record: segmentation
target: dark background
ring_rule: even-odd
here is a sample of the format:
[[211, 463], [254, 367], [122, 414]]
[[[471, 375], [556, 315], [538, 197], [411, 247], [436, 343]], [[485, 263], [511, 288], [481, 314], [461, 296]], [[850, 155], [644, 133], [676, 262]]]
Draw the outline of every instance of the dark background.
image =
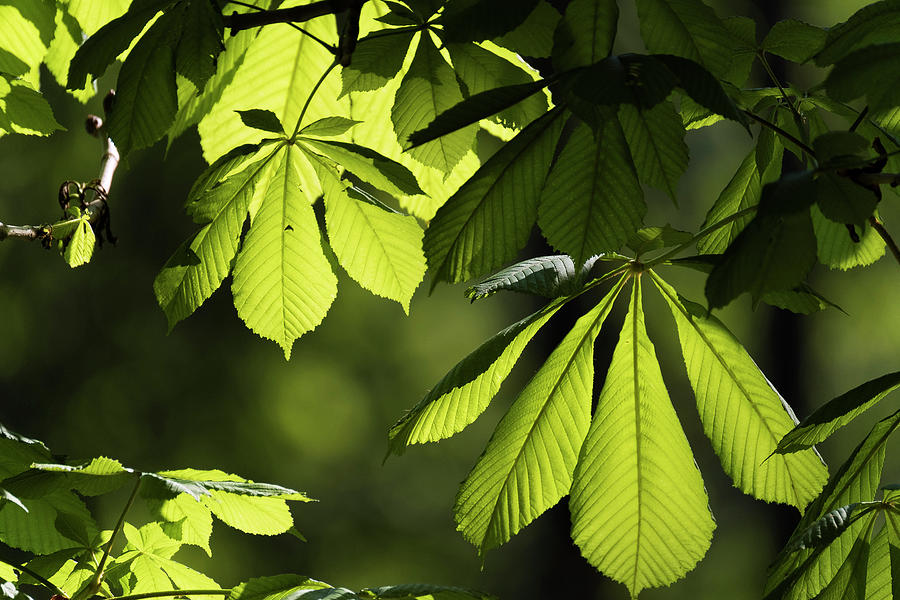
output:
[[[429, 298], [425, 283], [415, 296], [409, 318], [398, 305], [369, 295], [342, 274], [338, 298], [322, 325], [296, 342], [290, 363], [274, 343], [263, 341], [244, 327], [231, 304], [229, 281], [199, 311], [169, 334], [152, 292], [152, 280], [175, 247], [193, 231], [181, 207], [190, 184], [204, 166], [195, 131], [176, 142], [165, 157], [162, 145], [136, 153], [121, 165], [111, 190], [112, 224], [119, 244], [99, 251], [89, 266], [72, 270], [54, 253], [14, 239], [0, 246], [0, 423], [74, 457], [111, 456], [142, 470], [186, 467], [215, 468], [304, 490], [321, 502], [295, 505], [295, 519], [308, 544], [287, 535], [271, 538], [243, 535], [218, 525], [214, 532], [212, 560], [198, 550], [183, 550], [182, 558], [226, 586], [254, 576], [296, 571], [348, 588], [416, 581], [471, 586], [509, 599], [548, 598], [579, 591], [585, 598], [627, 598], [625, 587], [606, 580], [582, 559], [571, 541], [565, 500], [482, 562], [456, 531], [450, 513], [457, 487], [476, 460], [501, 414], [576, 314], [562, 315], [531, 347], [485, 415], [463, 433], [442, 443], [413, 449], [382, 464], [388, 427], [453, 365], [488, 336], [536, 308], [533, 299], [507, 294], [469, 305], [461, 287], [441, 285]], [[744, 298], [720, 314], [800, 416], [848, 389], [898, 367], [900, 268], [886, 257], [870, 268], [843, 273], [816, 268], [811, 284], [843, 308], [803, 318], [767, 307], [752, 311]], [[710, 552], [697, 569], [669, 589], [644, 591], [645, 598], [759, 597], [766, 567], [798, 518], [797, 510], [754, 501], [732, 487], [702, 434], [669, 316], [653, 292], [645, 297], [650, 330], [672, 398], [703, 472], [718, 525]], [[86, 112], [101, 112], [98, 99], [79, 106], [45, 77], [45, 88], [65, 131], [47, 138], [0, 137], [0, 221], [19, 224], [44, 222], [57, 215], [56, 188], [63, 180], [95, 178], [100, 156], [98, 142], [81, 131]], [[687, 135], [693, 161], [679, 188], [681, 209], [651, 192], [649, 223], [695, 229], [753, 141], [734, 124], [722, 124]], [[721, 15], [746, 14], [763, 23], [792, 15], [822, 26], [844, 19], [864, 2], [713, 3]], [[833, 472], [880, 414], [886, 414], [893, 399], [874, 415], [840, 433], [820, 447]], [[602, 375], [618, 335], [621, 311], [612, 315], [597, 343], [598, 377]], [[619, 50], [640, 50], [633, 10], [622, 4]], [[702, 298], [702, 278], [672, 269], [660, 272], [698, 301]], [[97, 506], [101, 526], [111, 527], [125, 497], [112, 497]], [[882, 209], [888, 229], [900, 236], [897, 196], [888, 193]], [[889, 451], [889, 481], [900, 477]]]

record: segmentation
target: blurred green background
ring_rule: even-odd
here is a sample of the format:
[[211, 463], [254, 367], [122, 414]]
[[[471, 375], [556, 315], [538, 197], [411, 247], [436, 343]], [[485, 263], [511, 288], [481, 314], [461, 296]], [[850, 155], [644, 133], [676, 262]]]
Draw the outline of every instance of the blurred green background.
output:
[[[226, 586], [259, 575], [296, 571], [348, 588], [416, 581], [470, 586], [510, 599], [561, 597], [574, 592], [581, 598], [627, 598], [627, 591], [594, 571], [569, 540], [565, 500], [482, 562], [456, 531], [450, 513], [457, 487], [476, 460], [501, 414], [576, 314], [561, 315], [558, 326], [538, 338], [486, 414], [462, 434], [440, 444], [415, 448], [382, 464], [388, 427], [452, 366], [487, 337], [539, 306], [530, 298], [500, 295], [470, 306], [459, 287], [439, 286], [431, 297], [423, 284], [406, 318], [398, 305], [367, 294], [345, 276], [340, 281], [339, 296], [322, 326], [297, 341], [291, 362], [285, 362], [279, 348], [249, 332], [235, 315], [227, 282], [203, 308], [169, 334], [152, 292], [153, 277], [193, 226], [180, 208], [190, 185], [203, 167], [195, 132], [177, 141], [165, 156], [162, 145], [135, 154], [119, 168], [111, 193], [112, 225], [119, 244], [102, 248], [90, 265], [71, 271], [58, 256], [33, 244], [9, 240], [0, 246], [0, 422], [17, 432], [44, 440], [53, 451], [74, 457], [111, 456], [139, 469], [215, 468], [304, 490], [321, 502], [294, 507], [295, 520], [307, 543], [286, 535], [274, 538], [241, 535], [221, 526], [213, 534], [213, 558], [188, 550], [188, 561]], [[746, 300], [736, 302], [721, 314], [800, 416], [853, 386], [900, 367], [900, 268], [885, 257], [871, 268], [843, 273], [816, 269], [811, 284], [843, 308], [803, 318], [765, 307], [752, 312]], [[644, 591], [644, 598], [760, 597], [766, 567], [798, 518], [796, 510], [755, 501], [734, 489], [702, 434], [669, 316], [654, 294], [647, 294], [648, 321], [670, 392], [703, 472], [718, 525], [710, 552], [699, 567], [669, 589]], [[60, 122], [69, 129], [46, 139], [0, 137], [0, 221], [19, 224], [43, 222], [57, 215], [56, 188], [64, 180], [94, 178], [101, 153], [97, 141], [83, 133], [81, 123], [88, 112], [102, 113], [98, 99], [82, 107], [45, 79], [45, 88]], [[736, 125], [724, 124], [687, 135], [693, 161], [680, 186], [681, 211], [654, 194], [647, 223], [695, 229], [752, 142]], [[805, 1], [762, 4], [713, 2], [720, 15], [745, 14], [764, 22], [769, 15], [794, 16], [825, 26], [847, 18], [863, 1]], [[877, 418], [896, 406], [896, 396], [862, 423], [848, 428], [820, 447], [833, 472]], [[633, 10], [622, 4], [619, 50], [640, 50]], [[597, 345], [598, 366], [604, 366], [618, 337], [619, 312], [610, 319]], [[693, 299], [702, 299], [702, 278], [670, 268], [662, 275], [684, 287]], [[898, 198], [889, 193], [882, 210], [888, 228], [900, 237]], [[112, 497], [97, 506], [101, 525], [111, 527], [123, 498]], [[900, 469], [889, 453], [888, 481], [900, 481]]]

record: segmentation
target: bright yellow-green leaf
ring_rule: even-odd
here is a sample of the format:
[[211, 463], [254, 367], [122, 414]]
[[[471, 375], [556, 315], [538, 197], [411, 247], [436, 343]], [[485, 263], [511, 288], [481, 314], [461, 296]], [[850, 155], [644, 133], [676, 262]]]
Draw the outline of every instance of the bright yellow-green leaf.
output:
[[326, 211], [325, 217], [329, 241], [340, 263], [359, 284], [377, 295], [399, 302], [408, 315], [410, 298], [424, 276], [426, 267], [422, 244], [423, 231], [414, 217], [391, 212], [373, 204], [352, 198], [348, 195], [345, 183], [339, 179], [338, 174], [327, 166], [319, 164], [317, 168], [323, 183]]
[[790, 504], [802, 510], [819, 493], [827, 478], [827, 469], [816, 452], [811, 449], [788, 455], [772, 455], [779, 441], [798, 422], [792, 410], [764, 376], [747, 352], [724, 325], [704, 308], [685, 299], [654, 273], [653, 280], [671, 309], [675, 319], [689, 379], [695, 394], [701, 421], [725, 470], [739, 489], [762, 500]]
[[501, 545], [568, 493], [579, 452], [589, 425], [594, 374], [593, 365], [593, 344], [625, 281], [623, 277], [593, 309], [581, 317], [520, 394], [495, 431], [485, 451], [460, 488], [454, 510], [457, 528], [482, 554], [491, 548]]
[[278, 342], [289, 360], [293, 342], [304, 333], [312, 330], [322, 321], [337, 293], [337, 280], [323, 251], [319, 228], [312, 208], [301, 192], [301, 184], [297, 163], [302, 160], [299, 149], [285, 145], [273, 159], [267, 173], [259, 182], [261, 202], [255, 214], [251, 216], [251, 225], [235, 263], [232, 290], [238, 314], [251, 330], [263, 337]]
[[706, 554], [715, 525], [702, 479], [683, 431], [669, 399], [652, 344], [646, 334], [641, 298], [640, 276], [635, 276], [629, 308], [574, 475], [570, 501], [573, 526], [571, 535], [587, 560], [610, 577], [625, 584], [634, 598], [643, 588], [667, 585], [683, 577]]

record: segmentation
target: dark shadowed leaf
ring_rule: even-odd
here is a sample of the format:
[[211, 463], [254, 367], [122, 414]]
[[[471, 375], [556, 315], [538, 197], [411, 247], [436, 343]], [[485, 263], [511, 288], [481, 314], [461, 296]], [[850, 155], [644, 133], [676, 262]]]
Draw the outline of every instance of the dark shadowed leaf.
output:
[[270, 132], [285, 134], [283, 126], [276, 115], [272, 112], [268, 110], [258, 109], [251, 109], [249, 110], [240, 110], [234, 111], [239, 114], [242, 121], [246, 126]]
[[457, 0], [446, 5], [439, 20], [445, 29], [443, 37], [446, 42], [476, 42], [501, 36], [513, 30], [524, 22], [537, 5], [538, 0]]

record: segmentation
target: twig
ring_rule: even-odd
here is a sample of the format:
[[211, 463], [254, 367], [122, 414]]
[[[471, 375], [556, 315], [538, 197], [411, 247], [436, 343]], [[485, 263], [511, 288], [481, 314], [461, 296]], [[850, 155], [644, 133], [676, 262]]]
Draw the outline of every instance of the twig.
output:
[[801, 126], [803, 119], [796, 107], [772, 69], [765, 56], [765, 51], [761, 51], [756, 54], [759, 57], [760, 61], [770, 78], [778, 88], [784, 101], [787, 103], [798, 125]]
[[900, 185], [900, 173], [860, 173], [854, 176], [854, 180], [864, 185], [881, 185], [885, 184], [890, 185], [893, 187]]
[[234, 13], [224, 16], [224, 22], [226, 27], [230, 28], [232, 34], [245, 29], [278, 23], [291, 23], [304, 22], [317, 17], [343, 12], [365, 2], [367, 0], [320, 0], [320, 1], [289, 8], [270, 10], [253, 13]]
[[326, 78], [337, 65], [337, 62], [333, 62], [325, 71], [315, 84], [306, 100], [305, 104], [302, 108], [291, 137], [292, 141], [295, 138], [300, 129], [301, 124], [308, 108], [313, 98]]
[[873, 215], [869, 217], [869, 222], [872, 227], [882, 238], [892, 253], [896, 261], [900, 264], [900, 248], [881, 222]]
[[[332, 54], [337, 54], [337, 48], [311, 33], [302, 28], [294, 23], [289, 22], [288, 25], [303, 34], [320, 44], [322, 46]], [[261, 12], [265, 12], [268, 10], [255, 5], [234, 0], [229, 0], [229, 3], [235, 4]]]
[[769, 128], [786, 139], [794, 143], [810, 157], [815, 159], [815, 153], [812, 148], [789, 133], [777, 125], [758, 115], [748, 110], [743, 110], [743, 113], [752, 119], [764, 126]]
[[111, 552], [113, 544], [117, 535], [123, 528], [125, 521], [125, 517], [136, 497], [141, 484], [141, 476], [138, 475], [133, 489], [123, 509], [108, 541], [94, 575], [88, 584], [87, 588], [89, 596], [96, 594], [100, 589], [103, 579], [105, 566]]
[[[96, 184], [103, 192], [99, 195], [95, 189], [87, 189], [88, 196], [85, 202], [85, 211], [88, 215], [89, 221], [93, 224], [97, 222], [107, 208], [106, 201], [117, 168], [120, 160], [120, 155], [113, 141], [108, 135], [101, 118], [90, 114], [86, 122], [86, 128], [88, 133], [100, 139], [104, 149], [100, 164], [100, 174]], [[68, 229], [78, 223], [79, 219], [63, 219], [52, 224], [38, 225], [13, 225], [0, 223], [0, 242], [10, 238], [22, 239], [31, 241], [52, 238], [54, 228]]]

